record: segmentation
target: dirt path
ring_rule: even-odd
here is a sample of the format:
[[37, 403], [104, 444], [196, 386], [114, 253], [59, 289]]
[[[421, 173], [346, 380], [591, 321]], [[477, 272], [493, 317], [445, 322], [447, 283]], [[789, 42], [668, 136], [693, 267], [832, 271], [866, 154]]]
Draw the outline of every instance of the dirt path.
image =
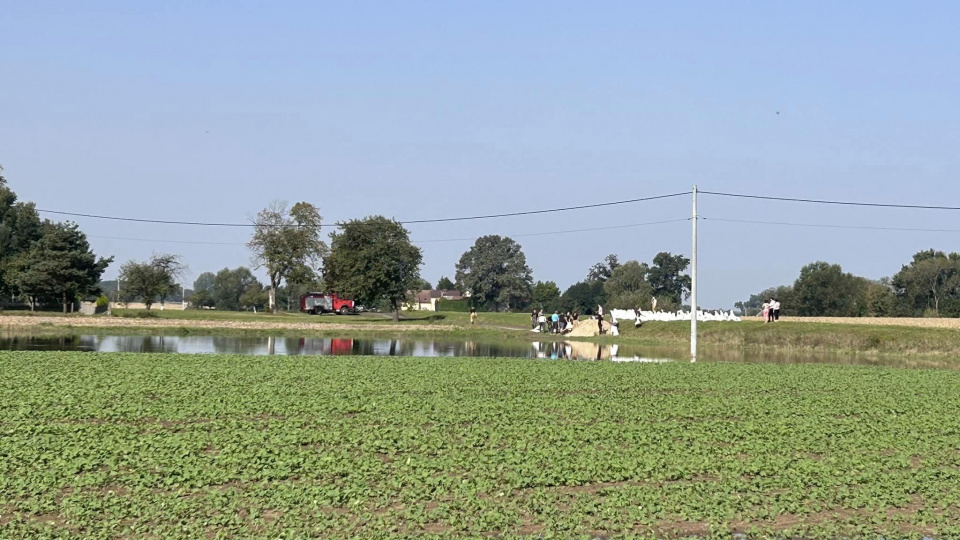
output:
[[420, 331], [425, 330], [436, 331], [455, 330], [460, 327], [452, 325], [424, 324], [383, 324], [379, 323], [367, 325], [361, 324], [317, 323], [288, 322], [236, 321], [191, 320], [154, 318], [146, 319], [109, 317], [69, 317], [47, 316], [0, 316], [0, 327], [13, 328], [33, 328], [42, 326], [71, 327], [128, 328], [195, 328], [257, 330], [359, 330], [368, 329], [372, 331]]

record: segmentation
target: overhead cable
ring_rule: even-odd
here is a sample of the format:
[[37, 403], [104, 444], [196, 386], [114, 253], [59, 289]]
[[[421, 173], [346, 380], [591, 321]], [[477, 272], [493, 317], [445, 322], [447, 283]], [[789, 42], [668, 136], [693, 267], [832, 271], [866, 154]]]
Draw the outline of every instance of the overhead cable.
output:
[[[623, 225], [567, 230], [546, 232], [517, 234], [505, 235], [511, 238], [540, 236], [587, 232], [628, 228], [638, 227], [652, 225], [688, 221], [692, 218], [682, 218], [676, 219]], [[427, 240], [412, 240], [413, 242], [418, 243], [445, 242], [462, 241], [471, 241], [476, 239], [476, 237], [469, 237], [467, 238], [435, 239]]]
[[702, 217], [701, 215], [700, 219], [706, 221], [712, 221], [736, 223], [753, 224], [787, 226], [840, 229], [872, 230], [885, 231], [925, 232], [960, 233], [960, 229], [941, 229], [919, 228], [903, 228], [893, 227], [871, 226], [844, 225], [784, 222], [768, 221], [715, 218]]
[[[553, 235], [630, 228], [668, 223], [688, 221], [692, 218], [675, 219], [651, 222], [581, 229], [515, 234], [508, 237], [527, 237]], [[245, 242], [217, 242], [152, 239], [106, 236], [89, 235], [89, 238], [158, 243], [194, 244], [203, 245], [229, 245], [246, 246]], [[411, 239], [415, 243], [429, 243], [463, 241], [474, 241], [477, 237], [465, 237], [463, 238], [433, 239], [423, 240]]]
[[960, 210], [960, 207], [943, 206], [882, 203], [828, 200], [768, 196], [705, 191], [697, 191], [700, 194], [740, 198], [792, 202], [850, 206], [894, 208], [936, 210]]
[[[494, 214], [430, 219], [399, 221], [403, 225], [487, 219], [550, 213], [619, 205], [670, 198], [690, 194], [690, 192], [685, 192], [592, 204], [539, 210]], [[124, 217], [77, 213], [53, 210], [36, 209], [40, 212], [67, 216], [142, 223], [180, 225], [226, 227], [257, 227], [255, 223], [228, 223], [208, 222], [165, 220]]]

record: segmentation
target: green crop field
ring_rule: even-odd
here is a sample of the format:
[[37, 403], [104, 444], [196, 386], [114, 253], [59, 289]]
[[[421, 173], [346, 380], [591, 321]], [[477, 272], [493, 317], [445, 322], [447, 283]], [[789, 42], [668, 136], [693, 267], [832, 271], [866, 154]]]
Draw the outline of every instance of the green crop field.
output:
[[958, 537], [960, 530], [960, 372], [815, 365], [661, 364], [584, 363], [509, 359], [452, 359], [199, 356], [0, 352], [0, 538], [196, 538], [273, 537], [378, 538], [420, 536], [730, 538], [732, 532], [789, 538]]

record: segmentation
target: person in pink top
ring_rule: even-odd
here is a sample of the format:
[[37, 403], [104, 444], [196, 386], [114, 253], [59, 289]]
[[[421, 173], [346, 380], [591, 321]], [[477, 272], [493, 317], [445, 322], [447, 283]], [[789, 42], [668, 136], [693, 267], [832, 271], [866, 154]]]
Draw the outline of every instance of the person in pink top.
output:
[[765, 302], [762, 305], [762, 312], [763, 322], [765, 323], [769, 322], [770, 307], [769, 303]]

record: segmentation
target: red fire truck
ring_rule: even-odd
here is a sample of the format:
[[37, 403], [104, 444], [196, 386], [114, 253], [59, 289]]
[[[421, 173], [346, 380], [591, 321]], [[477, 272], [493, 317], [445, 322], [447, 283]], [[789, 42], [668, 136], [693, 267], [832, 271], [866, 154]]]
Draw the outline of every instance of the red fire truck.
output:
[[330, 294], [315, 292], [311, 292], [301, 296], [300, 301], [300, 308], [301, 312], [313, 314], [330, 313], [335, 313], [343, 315], [355, 312], [354, 301], [341, 298], [334, 294]]

